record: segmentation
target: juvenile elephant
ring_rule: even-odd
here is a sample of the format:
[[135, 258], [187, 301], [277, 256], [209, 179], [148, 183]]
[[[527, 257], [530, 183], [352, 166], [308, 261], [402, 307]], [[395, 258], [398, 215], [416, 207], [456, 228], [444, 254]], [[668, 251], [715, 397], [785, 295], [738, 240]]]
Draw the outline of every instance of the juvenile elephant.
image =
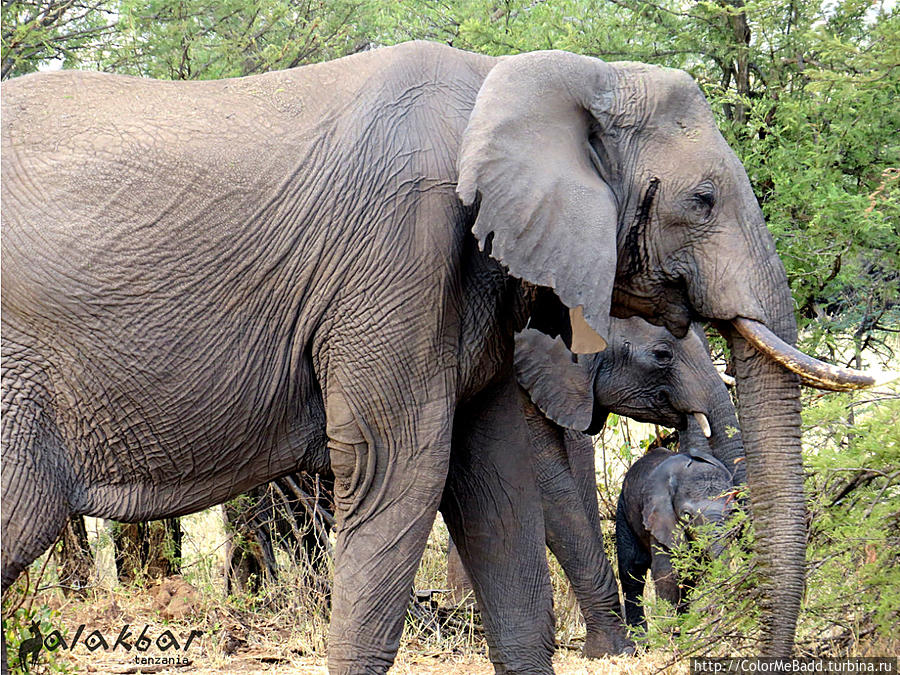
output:
[[[630, 643], [620, 626], [621, 618], [617, 586], [604, 552], [596, 494], [594, 449], [588, 434], [599, 433], [609, 413], [623, 414], [642, 421], [680, 428], [693, 445], [702, 442], [737, 471], [742, 465], [743, 450], [734, 410], [728, 391], [711, 361], [702, 330], [695, 327], [679, 340], [668, 331], [638, 318], [610, 320], [610, 339], [606, 351], [574, 360], [562, 339], [553, 339], [531, 328], [517, 334], [515, 360], [518, 382], [527, 395], [526, 414], [531, 443], [530, 451], [541, 496], [547, 545], [559, 561], [575, 592], [586, 626], [585, 656], [596, 657], [618, 652]], [[458, 596], [467, 589], [469, 581], [453, 545], [448, 558], [448, 582]]]
[[549, 420], [564, 428], [591, 434], [599, 433], [610, 411], [639, 421], [678, 428], [691, 447], [706, 449], [728, 467], [736, 483], [745, 482], [744, 453], [739, 424], [730, 394], [711, 361], [707, 342], [701, 326], [695, 324], [683, 338], [677, 338], [668, 331], [635, 317], [627, 320], [611, 318], [610, 324], [611, 344], [601, 353], [573, 357], [560, 338], [554, 340], [536, 330], [525, 330], [516, 337], [516, 364], [517, 381], [528, 393], [530, 399]]
[[685, 73], [633, 63], [614, 64], [554, 50], [494, 59], [430, 43], [409, 43], [291, 70], [221, 81], [166, 82], [91, 72], [38, 73], [6, 82], [2, 86], [2, 442], [2, 589], [52, 543], [72, 513], [135, 521], [179, 515], [207, 507], [295, 469], [334, 471], [338, 525], [328, 659], [333, 673], [384, 672], [392, 663], [402, 631], [405, 599], [439, 506], [474, 579], [493, 661], [508, 672], [551, 672], [553, 619], [539, 498], [531, 465], [507, 450], [528, 443], [512, 369], [513, 335], [532, 315], [561, 316], [575, 352], [599, 352], [608, 340], [608, 315], [641, 315], [684, 336], [692, 317], [718, 320], [733, 344], [751, 491], [765, 565], [764, 653], [789, 654], [803, 581], [804, 533], [798, 380], [782, 363], [832, 386], [873, 384], [873, 378], [837, 374], [790, 351], [796, 331], [789, 285], [746, 174], [722, 137], [698, 86]]
[[[626, 473], [617, 506], [616, 521], [616, 538], [619, 573], [624, 592], [626, 621], [631, 626], [647, 627], [641, 602], [646, 572], [651, 569], [657, 594], [680, 610], [684, 609], [684, 589], [691, 586], [690, 580], [680, 579], [673, 568], [670, 555], [672, 549], [682, 537], [691, 538], [694, 528], [702, 524], [723, 525], [731, 510], [732, 477], [727, 468], [718, 460], [705, 452], [689, 449], [676, 453], [658, 447], [637, 460]], [[714, 555], [721, 551], [721, 542], [714, 541], [710, 551]]]

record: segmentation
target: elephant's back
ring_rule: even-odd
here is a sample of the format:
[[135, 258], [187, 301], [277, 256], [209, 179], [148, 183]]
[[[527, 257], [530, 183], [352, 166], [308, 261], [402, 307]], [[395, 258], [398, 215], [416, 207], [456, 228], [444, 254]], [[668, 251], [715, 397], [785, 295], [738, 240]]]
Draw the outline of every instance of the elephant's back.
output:
[[261, 227], [321, 228], [330, 220], [356, 218], [354, 229], [368, 222], [388, 223], [383, 210], [405, 208], [403, 198], [415, 200], [422, 189], [447, 191], [448, 208], [455, 207], [456, 149], [481, 81], [494, 60], [430, 43], [407, 43], [317, 65], [229, 80], [193, 82], [173, 82], [102, 73], [71, 71], [31, 74], [3, 84], [3, 228], [15, 256], [37, 255], [62, 268], [92, 260], [95, 274], [107, 263], [133, 264], [137, 248], [152, 257], [177, 257], [189, 250], [208, 253], [192, 260], [193, 267], [228, 258], [251, 230]]
[[164, 458], [212, 447], [229, 462], [250, 445], [264, 455], [288, 423], [300, 373], [308, 380], [307, 344], [326, 313], [350, 321], [394, 306], [364, 294], [347, 300], [353, 289], [399, 289], [391, 299], [402, 306], [431, 307], [447, 302], [446, 280], [460, 255], [466, 226], [455, 191], [455, 148], [490, 60], [434, 45], [411, 44], [316, 66], [220, 82], [160, 82], [94, 73], [37, 74], [4, 85], [3, 222], [3, 318], [39, 352], [52, 387], [67, 407], [67, 435], [74, 445], [95, 446], [115, 455], [126, 474], [138, 448], [158, 447], [167, 470], [179, 470]]
[[647, 484], [647, 480], [651, 473], [660, 465], [675, 454], [664, 448], [657, 447], [649, 451], [635, 461], [627, 471], [623, 480], [622, 494], [627, 503], [640, 504], [644, 497], [644, 490]]
[[440, 88], [452, 109], [454, 100], [462, 105], [466, 118], [481, 82], [497, 60], [434, 43], [417, 41], [351, 55], [337, 60], [244, 77], [215, 80], [173, 81], [99, 72], [69, 70], [33, 73], [2, 83], [2, 123], [4, 146], [4, 165], [14, 166], [30, 154], [82, 155], [86, 158], [158, 151], [176, 154], [180, 149], [195, 162], [210, 161], [217, 170], [227, 170], [230, 157], [256, 170], [255, 160], [273, 164], [282, 154], [273, 143], [286, 149], [321, 131], [324, 121], [358, 116], [361, 123], [370, 122], [389, 105], [409, 106], [418, 93]]

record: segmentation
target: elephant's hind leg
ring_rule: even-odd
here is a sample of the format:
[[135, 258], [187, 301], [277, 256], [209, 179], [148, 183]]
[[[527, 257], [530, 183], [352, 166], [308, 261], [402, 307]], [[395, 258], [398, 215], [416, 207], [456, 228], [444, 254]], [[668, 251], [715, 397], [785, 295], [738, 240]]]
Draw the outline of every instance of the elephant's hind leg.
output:
[[459, 410], [455, 422], [453, 451], [447, 485], [441, 507], [442, 513], [472, 581], [484, 622], [492, 660], [498, 673], [552, 673], [551, 658], [554, 650], [552, 596], [544, 542], [545, 538], [541, 502], [531, 462], [531, 453], [519, 391], [511, 373], [502, 382], [489, 388]]
[[450, 448], [450, 397], [441, 393], [446, 388], [438, 381], [430, 391], [437, 397], [426, 403], [400, 396], [398, 387], [375, 386], [360, 372], [345, 386], [340, 373], [349, 371], [328, 371], [326, 395], [328, 446], [335, 478], [336, 524], [335, 570], [328, 652], [329, 670], [332, 674], [383, 673], [390, 667], [397, 651], [413, 580], [435, 517], [446, 474]]
[[47, 402], [42, 389], [20, 370], [16, 370], [4, 353], [2, 441], [2, 587], [3, 593], [30, 563], [56, 541], [70, 514], [63, 483], [64, 460], [63, 445], [55, 425], [46, 412]]

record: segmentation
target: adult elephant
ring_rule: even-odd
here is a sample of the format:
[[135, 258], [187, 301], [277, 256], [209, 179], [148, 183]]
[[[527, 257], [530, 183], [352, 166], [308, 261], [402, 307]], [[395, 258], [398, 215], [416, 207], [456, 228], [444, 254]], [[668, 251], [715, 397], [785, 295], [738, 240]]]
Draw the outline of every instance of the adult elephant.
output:
[[[770, 347], [795, 336], [789, 287], [744, 171], [718, 131], [698, 87], [684, 73], [636, 64], [611, 64], [562, 52], [537, 52], [498, 60], [425, 43], [410, 43], [294, 70], [224, 81], [166, 82], [85, 72], [28, 75], [3, 85], [3, 588], [54, 539], [70, 513], [136, 521], [182, 514], [217, 503], [295, 468], [333, 469], [339, 524], [329, 655], [332, 672], [383, 672], [395, 657], [409, 587], [439, 503], [474, 578], [495, 663], [510, 671], [550, 672], [552, 613], [537, 495], [530, 466], [505, 452], [506, 442], [526, 442], [512, 371], [512, 334], [537, 307], [527, 301], [535, 285], [551, 288], [572, 314], [575, 351], [602, 348], [610, 312], [645, 315], [682, 336], [694, 315], [722, 321], [733, 342], [748, 466], [765, 570], [765, 654], [789, 653], [802, 588], [804, 541], [797, 377], [749, 345], [742, 333]], [[317, 447], [324, 427], [329, 454], [296, 451]]]

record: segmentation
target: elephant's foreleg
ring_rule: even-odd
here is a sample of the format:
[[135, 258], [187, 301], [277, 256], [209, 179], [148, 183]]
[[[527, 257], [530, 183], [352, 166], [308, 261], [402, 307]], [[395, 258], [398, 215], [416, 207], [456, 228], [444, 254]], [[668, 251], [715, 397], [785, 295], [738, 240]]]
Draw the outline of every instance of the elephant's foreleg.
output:
[[387, 389], [381, 397], [363, 396], [358, 390], [360, 377], [352, 390], [341, 387], [333, 373], [329, 375], [326, 399], [328, 445], [335, 479], [336, 523], [335, 569], [328, 654], [329, 670], [332, 674], [385, 673], [393, 662], [402, 631], [409, 592], [436, 513], [446, 474], [450, 451], [449, 396], [418, 407], [387, 401]]
[[565, 429], [562, 438], [570, 469], [589, 520], [595, 532], [602, 532], [600, 515], [597, 494], [597, 480], [595, 458], [595, 450], [591, 437], [581, 432]]
[[502, 383], [491, 387], [458, 411], [455, 420], [451, 465], [441, 509], [472, 582], [485, 626], [491, 658], [498, 673], [552, 673], [551, 659], [554, 648], [553, 633], [552, 594], [544, 544], [544, 529], [539, 496], [530, 459], [529, 445], [518, 389], [510, 374]]
[[[528, 424], [533, 443], [535, 472], [541, 496], [546, 532], [546, 543], [558, 560], [571, 584], [585, 620], [587, 631], [584, 650], [586, 656], [594, 658], [633, 650], [633, 644], [627, 635], [622, 619], [618, 588], [611, 566], [605, 554], [595, 496], [591, 495], [595, 517], [593, 521], [585, 508], [586, 496], [577, 484], [564, 442], [563, 432], [544, 417], [528, 414]], [[593, 461], [576, 464], [580, 471], [590, 471], [589, 480], [593, 481]], [[584, 441], [592, 451], [589, 438], [585, 437]]]
[[657, 595], [677, 608], [681, 605], [682, 598], [682, 592], [679, 581], [671, 561], [670, 555], [663, 550], [655, 548], [652, 552], [651, 570]]
[[642, 599], [646, 575], [650, 565], [650, 557], [641, 547], [627, 521], [624, 504], [620, 498], [617, 509], [616, 522], [617, 561], [620, 581], [623, 589], [626, 624], [630, 626], [646, 629], [646, 622], [643, 608]]

